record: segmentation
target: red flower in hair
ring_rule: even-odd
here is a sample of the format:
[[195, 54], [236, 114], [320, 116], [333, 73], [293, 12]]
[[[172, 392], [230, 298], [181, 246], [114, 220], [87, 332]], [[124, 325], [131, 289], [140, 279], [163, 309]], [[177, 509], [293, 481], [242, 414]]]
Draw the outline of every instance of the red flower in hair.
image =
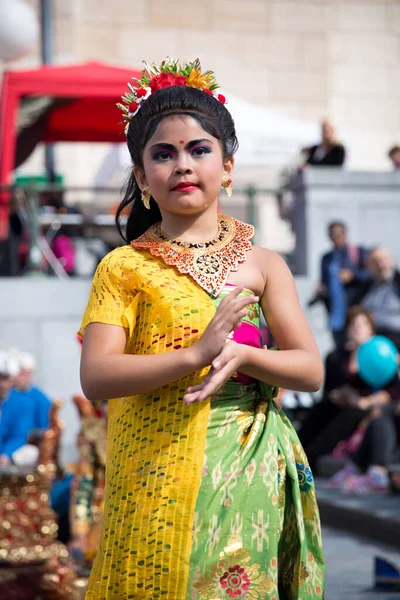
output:
[[139, 98], [146, 96], [147, 92], [146, 88], [142, 88], [144, 87], [140, 88], [139, 88], [136, 93], [136, 97]]
[[153, 93], [159, 90], [167, 87], [176, 86], [182, 86], [186, 85], [186, 81], [185, 77], [176, 75], [172, 73], [161, 73], [151, 79], [150, 83], [150, 87]]
[[213, 92], [209, 89], [204, 89], [203, 91], [208, 94], [208, 95], [213, 96]]
[[227, 103], [226, 102], [226, 99], [224, 95], [220, 94], [218, 94], [217, 99], [223, 104]]
[[129, 104], [128, 109], [129, 113], [135, 113], [139, 107], [139, 105], [138, 103], [133, 101]]

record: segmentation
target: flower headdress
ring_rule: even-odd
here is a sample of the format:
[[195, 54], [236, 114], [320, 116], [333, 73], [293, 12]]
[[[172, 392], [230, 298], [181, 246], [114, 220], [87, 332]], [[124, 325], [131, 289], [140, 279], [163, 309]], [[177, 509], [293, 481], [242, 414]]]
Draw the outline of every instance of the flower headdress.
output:
[[133, 117], [139, 112], [142, 102], [146, 100], [151, 94], [161, 89], [173, 86], [185, 86], [195, 88], [202, 90], [206, 93], [213, 96], [222, 103], [225, 104], [226, 100], [222, 94], [217, 91], [220, 87], [216, 81], [213, 72], [209, 71], [202, 73], [202, 71], [199, 59], [181, 66], [178, 60], [170, 59], [166, 59], [159, 67], [154, 64], [150, 66], [144, 62], [144, 69], [140, 80], [133, 78], [136, 88], [131, 83], [127, 83], [129, 90], [122, 98], [123, 104], [116, 103], [122, 112], [124, 121], [128, 126]]

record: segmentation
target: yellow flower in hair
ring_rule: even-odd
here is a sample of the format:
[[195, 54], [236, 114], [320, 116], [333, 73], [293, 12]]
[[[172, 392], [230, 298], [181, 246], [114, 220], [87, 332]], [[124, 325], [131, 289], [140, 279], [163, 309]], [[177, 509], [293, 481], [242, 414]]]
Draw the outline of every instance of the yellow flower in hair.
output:
[[187, 79], [187, 86], [196, 88], [201, 89], [205, 89], [209, 88], [210, 82], [210, 76], [206, 74], [202, 74], [200, 70], [196, 69], [192, 69]]

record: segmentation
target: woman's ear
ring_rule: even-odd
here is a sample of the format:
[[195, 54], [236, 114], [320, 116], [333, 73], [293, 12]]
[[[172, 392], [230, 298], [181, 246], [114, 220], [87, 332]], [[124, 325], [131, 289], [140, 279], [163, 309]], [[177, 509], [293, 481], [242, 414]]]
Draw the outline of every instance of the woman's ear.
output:
[[145, 174], [144, 169], [140, 167], [135, 167], [133, 170], [134, 175], [139, 188], [142, 192], [147, 186], [147, 180]]
[[229, 179], [232, 176], [234, 168], [234, 157], [231, 157], [224, 161], [224, 166], [223, 164], [224, 170], [224, 175], [228, 177]]

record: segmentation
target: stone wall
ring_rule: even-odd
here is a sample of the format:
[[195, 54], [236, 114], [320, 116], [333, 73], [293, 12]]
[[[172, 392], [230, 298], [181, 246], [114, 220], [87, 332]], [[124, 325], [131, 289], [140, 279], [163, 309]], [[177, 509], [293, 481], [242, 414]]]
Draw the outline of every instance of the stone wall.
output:
[[[159, 62], [167, 55], [190, 59], [199, 56], [204, 66], [215, 70], [224, 90], [291, 116], [316, 120], [329, 115], [349, 146], [349, 167], [360, 169], [385, 169], [390, 167], [386, 154], [389, 146], [400, 140], [400, 0], [201, 0], [168, 0], [117, 0], [53, 0], [54, 34], [54, 62], [65, 63], [94, 59], [140, 68], [142, 59]], [[71, 146], [59, 145], [57, 153], [68, 183], [89, 183], [106, 150], [101, 144], [96, 148], [80, 145], [72, 151]], [[39, 48], [28, 57], [10, 64], [9, 68], [23, 68], [39, 65]], [[32, 159], [23, 167], [24, 172], [40, 169], [42, 164], [41, 151], [37, 151]], [[39, 11], [40, 0], [28, 0]]]

